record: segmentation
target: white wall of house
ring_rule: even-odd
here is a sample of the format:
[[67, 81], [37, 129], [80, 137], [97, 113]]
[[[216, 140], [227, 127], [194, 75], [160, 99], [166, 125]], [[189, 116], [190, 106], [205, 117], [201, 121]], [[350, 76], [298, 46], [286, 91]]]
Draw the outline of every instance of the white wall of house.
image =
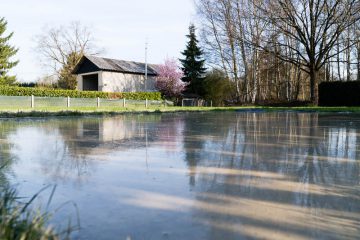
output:
[[100, 132], [99, 136], [99, 140], [107, 142], [110, 141], [126, 140], [135, 137], [145, 137], [145, 133], [144, 129], [138, 126], [138, 122], [134, 121], [127, 121], [126, 117], [122, 116], [121, 117], [114, 119], [111, 118], [102, 120], [99, 127], [99, 132]]
[[149, 75], [146, 86], [145, 88], [145, 75], [111, 72], [106, 72], [102, 71], [102, 80], [103, 84], [102, 91], [107, 92], [132, 92], [155, 91], [155, 78]]
[[112, 72], [101, 71], [99, 72], [95, 72], [83, 74], [77, 76], [78, 90], [84, 90], [82, 85], [83, 81], [82, 76], [97, 73], [98, 75], [99, 91], [108, 92], [136, 92], [151, 91], [155, 91], [155, 76], [148, 76], [147, 82], [145, 87], [145, 75], [135, 74], [124, 73]]

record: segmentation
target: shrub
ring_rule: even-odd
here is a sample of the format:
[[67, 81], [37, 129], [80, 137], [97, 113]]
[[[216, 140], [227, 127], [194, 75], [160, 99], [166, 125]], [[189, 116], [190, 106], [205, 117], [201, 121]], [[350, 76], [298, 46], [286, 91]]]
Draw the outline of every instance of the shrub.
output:
[[[125, 92], [123, 93], [119, 93], [123, 96], [120, 98], [125, 98], [131, 100], [146, 100], [144, 99], [153, 100], [161, 100], [162, 98], [161, 93], [159, 92]], [[110, 94], [111, 96], [111, 93]]]
[[204, 79], [205, 98], [207, 101], [211, 101], [213, 102], [213, 106], [224, 106], [224, 102], [227, 100], [231, 100], [234, 93], [235, 86], [232, 85], [234, 85], [226, 76], [222, 71], [215, 69], [208, 73], [207, 74], [205, 80]]
[[35, 87], [38, 85], [34, 82], [27, 82], [25, 83], [18, 83], [17, 86], [20, 87]]
[[88, 91], [66, 90], [54, 89], [42, 88], [20, 87], [0, 86], [0, 95], [7, 96], [30, 96], [32, 95], [40, 97], [60, 97], [83, 98], [97, 98], [95, 97], [103, 98], [120, 99], [125, 98], [131, 100], [142, 100], [146, 99], [151, 100], [161, 100], [161, 93], [157, 92], [126, 92], [122, 93], [116, 92], [118, 93], [102, 92]]
[[360, 106], [360, 82], [355, 81], [349, 82], [345, 82], [337, 81], [335, 82], [322, 82], [319, 86], [319, 106]]

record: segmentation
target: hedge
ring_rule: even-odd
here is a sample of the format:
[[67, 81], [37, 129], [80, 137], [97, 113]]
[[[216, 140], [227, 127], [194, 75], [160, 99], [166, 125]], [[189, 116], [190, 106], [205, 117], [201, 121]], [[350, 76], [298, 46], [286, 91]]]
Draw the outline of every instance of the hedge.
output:
[[157, 92], [124, 92], [122, 93], [118, 92], [114, 93], [106, 92], [86, 91], [68, 90], [52, 89], [42, 88], [20, 87], [0, 86], [0, 95], [7, 96], [32, 96], [30, 95], [41, 97], [60, 97], [83, 98], [95, 98], [120, 99], [125, 98], [131, 100], [142, 100], [146, 99], [151, 100], [162, 100], [161, 93]]
[[337, 81], [335, 82], [322, 82], [319, 86], [319, 106], [360, 106], [360, 82], [356, 81], [346, 82]]

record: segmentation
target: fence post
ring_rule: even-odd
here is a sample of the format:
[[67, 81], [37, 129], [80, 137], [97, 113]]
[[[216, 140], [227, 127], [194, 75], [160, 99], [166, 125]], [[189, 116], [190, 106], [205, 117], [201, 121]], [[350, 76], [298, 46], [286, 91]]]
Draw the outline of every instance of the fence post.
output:
[[184, 99], [182, 99], [182, 107], [184, 107]]
[[210, 102], [210, 106], [212, 107], [213, 106], [212, 99]]
[[35, 95], [31, 95], [31, 108], [34, 108], [35, 107], [34, 96]]
[[70, 97], [68, 95], [67, 100], [67, 108], [70, 108]]
[[123, 106], [125, 109], [126, 105], [126, 99], [124, 97], [123, 102]]
[[148, 108], [148, 99], [146, 99], [145, 102], [145, 108]]
[[100, 106], [100, 99], [101, 98], [97, 97], [97, 108], [101, 107]]

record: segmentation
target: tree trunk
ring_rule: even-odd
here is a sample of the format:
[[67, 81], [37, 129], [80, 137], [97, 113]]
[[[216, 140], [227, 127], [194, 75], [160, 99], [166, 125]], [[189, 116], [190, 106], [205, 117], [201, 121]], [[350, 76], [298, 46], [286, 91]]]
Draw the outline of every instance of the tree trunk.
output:
[[255, 104], [257, 100], [258, 88], [258, 52], [255, 48], [253, 59], [254, 59], [253, 64], [254, 68], [253, 73], [253, 86], [252, 99], [252, 103]]
[[296, 86], [295, 96], [295, 100], [299, 100], [300, 99], [299, 97], [301, 85], [301, 71], [299, 66], [297, 70]]
[[357, 46], [357, 81], [360, 81], [360, 43], [358, 43]]
[[318, 75], [318, 71], [312, 68], [311, 68], [309, 73], [310, 81], [310, 97], [311, 101], [314, 105], [318, 105], [318, 78], [317, 80]]
[[347, 81], [350, 81], [351, 79], [351, 51], [350, 46], [351, 48], [350, 43], [350, 29], [349, 27], [347, 34], [348, 34], [347, 37], [347, 42], [346, 40], [347, 44], [346, 57], [346, 61], [347, 67], [346, 65], [347, 77]]
[[341, 81], [341, 74], [340, 59], [340, 48], [339, 43], [338, 41], [337, 48], [337, 67], [338, 77], [338, 81]]
[[249, 77], [249, 66], [246, 53], [245, 41], [244, 27], [242, 19], [242, 13], [239, 11], [242, 9], [239, 2], [237, 2], [236, 5], [237, 14], [238, 22], [238, 29], [237, 40], [240, 50], [244, 68], [244, 90], [245, 96], [244, 101], [248, 101], [246, 100], [246, 96], [247, 96], [249, 91], [248, 87]]

